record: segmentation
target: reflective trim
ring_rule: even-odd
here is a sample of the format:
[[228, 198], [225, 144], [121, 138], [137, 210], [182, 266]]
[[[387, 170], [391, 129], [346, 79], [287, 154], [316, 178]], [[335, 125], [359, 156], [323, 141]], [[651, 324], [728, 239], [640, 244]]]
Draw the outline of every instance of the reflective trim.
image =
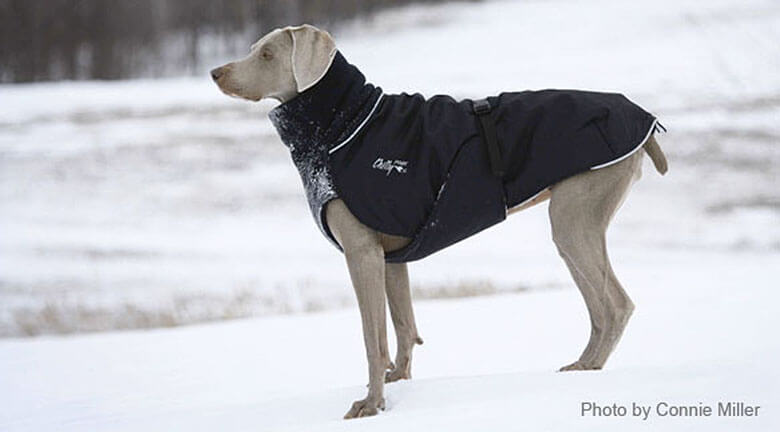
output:
[[645, 137], [636, 147], [626, 154], [614, 160], [598, 165], [591, 167], [590, 170], [594, 170], [606, 167], [612, 165], [621, 161], [629, 157], [641, 148], [648, 140], [655, 129], [658, 122], [656, 118], [651, 125]]
[[377, 108], [382, 99], [384, 95], [383, 93], [379, 95], [375, 104], [364, 120], [360, 124], [347, 138], [337, 145], [328, 151], [329, 155], [333, 153], [351, 141], [356, 135], [365, 125], [371, 117]]

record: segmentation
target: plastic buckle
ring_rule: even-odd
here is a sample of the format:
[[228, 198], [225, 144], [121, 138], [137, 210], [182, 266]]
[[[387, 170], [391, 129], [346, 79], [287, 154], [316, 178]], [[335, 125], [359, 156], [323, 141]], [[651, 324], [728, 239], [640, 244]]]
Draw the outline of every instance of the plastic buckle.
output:
[[481, 115], [487, 114], [491, 112], [491, 106], [487, 99], [481, 99], [479, 100], [472, 101], [474, 114]]

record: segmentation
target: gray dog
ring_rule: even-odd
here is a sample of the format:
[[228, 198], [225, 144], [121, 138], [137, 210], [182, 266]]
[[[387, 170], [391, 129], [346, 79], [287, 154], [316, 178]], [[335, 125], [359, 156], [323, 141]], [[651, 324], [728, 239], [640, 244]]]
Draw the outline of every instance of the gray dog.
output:
[[[344, 183], [351, 169], [345, 158], [359, 158], [359, 148], [372, 146], [371, 137], [405, 136], [405, 130], [387, 129], [385, 123], [399, 109], [400, 98], [421, 108], [427, 106], [421, 97], [382, 95], [380, 89], [364, 83], [362, 75], [341, 58], [330, 35], [314, 27], [307, 25], [274, 30], [255, 43], [247, 57], [212, 70], [212, 77], [225, 94], [253, 101], [270, 98], [283, 102], [270, 115], [300, 171], [315, 218], [326, 236], [343, 250], [360, 309], [369, 369], [368, 396], [352, 405], [344, 418], [375, 415], [384, 406], [383, 383], [410, 378], [413, 345], [422, 343], [414, 320], [407, 267], [404, 257], [396, 259], [398, 251], [420, 246], [407, 229], [379, 229], [372, 217], [393, 222], [404, 218], [388, 219], [387, 211], [364, 210], [365, 200], [355, 198], [364, 187], [364, 174], [356, 174], [357, 186]], [[666, 160], [653, 136], [657, 126], [655, 119], [627, 102], [622, 96], [583, 92], [563, 94], [532, 92], [567, 107], [581, 100], [605, 97], [642, 115], [641, 141], [605, 163], [589, 162], [590, 169], [578, 170], [548, 181], [520, 203], [498, 198], [502, 209], [493, 224], [510, 214], [548, 200], [553, 241], [584, 298], [591, 320], [591, 336], [580, 358], [560, 371], [601, 369], [618, 342], [635, 307], [614, 274], [607, 255], [605, 233], [610, 222], [634, 182], [641, 177], [642, 147], [662, 175], [668, 170]], [[479, 136], [489, 143], [497, 127], [499, 139], [507, 126], [485, 123], [481, 129], [477, 121], [460, 121], [440, 128], [436, 115], [440, 107], [469, 116], [470, 103], [434, 98], [439, 102], [426, 118], [425, 128], [437, 130], [434, 136], [442, 137], [459, 128], [466, 131], [470, 145], [458, 145], [451, 159], [466, 151], [470, 161], [483, 159], [486, 172], [490, 165], [482, 149]], [[413, 168], [407, 160], [379, 158], [365, 165], [392, 182], [406, 181]], [[632, 128], [614, 120], [624, 118], [614, 112], [596, 110], [591, 125], [575, 129], [577, 134], [595, 130], [608, 138], [615, 135], [607, 129], [618, 122], [620, 132]], [[341, 98], [349, 92], [361, 102], [345, 111], [312, 107], [317, 98]], [[386, 332], [385, 300], [388, 304], [398, 340], [395, 362], [390, 361]], [[432, 201], [448, 195], [443, 184], [460, 182], [447, 171], [429, 197]], [[464, 189], [480, 178], [486, 185], [502, 184], [489, 175], [465, 174]], [[354, 71], [359, 86], [349, 86], [328, 70]], [[448, 227], [466, 237], [487, 226], [462, 227], [452, 223]], [[469, 203], [450, 212], [459, 221]], [[470, 209], [481, 209], [481, 191]], [[340, 143], [315, 149], [310, 143]], [[415, 197], [418, 188], [409, 188], [401, 192]], [[425, 228], [436, 229], [439, 218], [434, 218]], [[335, 134], [329, 129], [332, 124], [343, 125]], [[341, 196], [346, 187], [359, 192]], [[488, 186], [484, 196], [498, 189]], [[448, 218], [443, 209], [437, 217]], [[566, 130], [565, 120], [557, 129]], [[473, 111], [481, 115], [476, 103]], [[591, 158], [589, 150], [582, 157]], [[484, 200], [487, 207], [496, 205]], [[428, 165], [439, 165], [438, 159]], [[556, 132], [550, 136], [566, 136]]]

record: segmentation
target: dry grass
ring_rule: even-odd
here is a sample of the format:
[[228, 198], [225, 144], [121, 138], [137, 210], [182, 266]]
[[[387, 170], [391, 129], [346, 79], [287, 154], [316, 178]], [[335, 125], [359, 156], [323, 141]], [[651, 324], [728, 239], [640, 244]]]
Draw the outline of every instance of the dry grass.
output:
[[[320, 299], [316, 298], [291, 298], [275, 292], [262, 293], [246, 289], [223, 295], [210, 294], [192, 295], [180, 295], [165, 303], [144, 306], [136, 303], [122, 303], [117, 306], [105, 307], [70, 302], [49, 300], [39, 307], [21, 307], [12, 311], [11, 319], [0, 323], [0, 337], [29, 337], [51, 334], [57, 335], [118, 330], [164, 328], [204, 322], [245, 318], [257, 316], [313, 312], [350, 306], [356, 304], [352, 297]], [[528, 291], [529, 287], [521, 286], [501, 288], [486, 280], [464, 280], [451, 284], [414, 286], [412, 290], [414, 299], [445, 299], [493, 295], [503, 293]]]

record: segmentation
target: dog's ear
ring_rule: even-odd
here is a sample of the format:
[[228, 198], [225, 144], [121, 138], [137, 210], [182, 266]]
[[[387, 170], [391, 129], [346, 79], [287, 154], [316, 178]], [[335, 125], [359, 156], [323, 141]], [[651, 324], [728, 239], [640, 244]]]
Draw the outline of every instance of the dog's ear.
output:
[[336, 54], [336, 44], [328, 33], [308, 24], [299, 26], [286, 28], [292, 39], [292, 67], [295, 82], [299, 93], [309, 88], [315, 84], [324, 76], [331, 64]]

